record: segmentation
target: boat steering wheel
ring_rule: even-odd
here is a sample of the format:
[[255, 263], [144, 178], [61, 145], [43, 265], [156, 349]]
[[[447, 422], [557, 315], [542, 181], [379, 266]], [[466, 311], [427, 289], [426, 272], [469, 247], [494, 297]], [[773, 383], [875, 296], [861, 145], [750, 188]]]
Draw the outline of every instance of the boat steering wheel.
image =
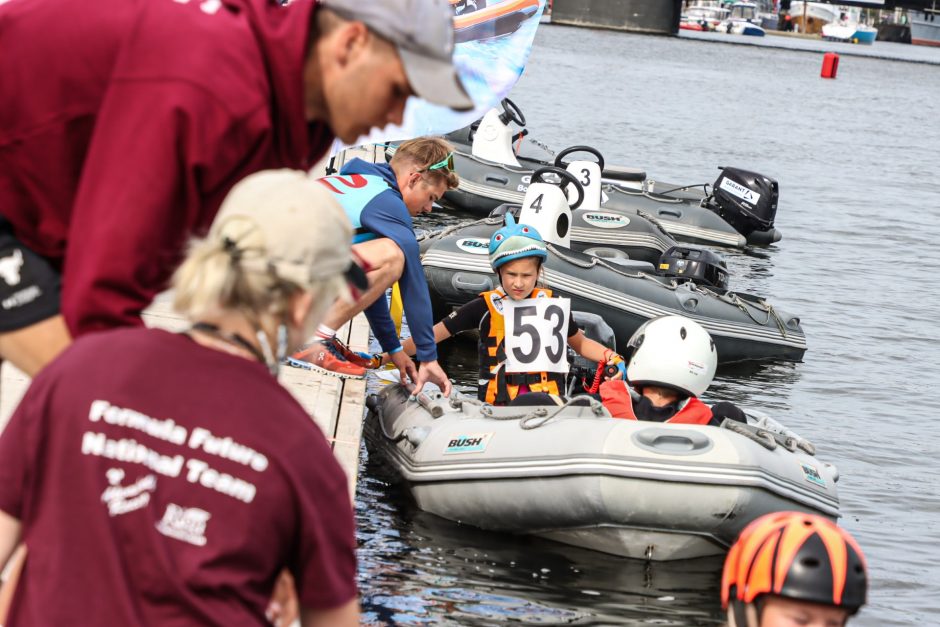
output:
[[[573, 210], [578, 208], [584, 199], [584, 190], [582, 184], [568, 171], [558, 167], [552, 166], [547, 166], [535, 170], [530, 179], [530, 184], [541, 182], [557, 185], [564, 191], [563, 184], [567, 182], [573, 185], [577, 192], [577, 200], [573, 203], [569, 202], [569, 208]], [[542, 176], [546, 174], [551, 174], [562, 179], [560, 183], [547, 180]]]
[[566, 168], [569, 164], [563, 161], [563, 159], [567, 155], [578, 152], [586, 152], [594, 156], [602, 172], [604, 169], [604, 159], [598, 150], [592, 147], [584, 145], [577, 145], [566, 148], [559, 152], [555, 158], [554, 163], [555, 166], [561, 168]]
[[519, 127], [525, 127], [526, 123], [525, 117], [517, 105], [513, 101], [508, 98], [504, 98], [501, 102], [501, 106], [504, 111], [498, 116], [502, 122], [507, 125], [511, 122], [515, 122]]

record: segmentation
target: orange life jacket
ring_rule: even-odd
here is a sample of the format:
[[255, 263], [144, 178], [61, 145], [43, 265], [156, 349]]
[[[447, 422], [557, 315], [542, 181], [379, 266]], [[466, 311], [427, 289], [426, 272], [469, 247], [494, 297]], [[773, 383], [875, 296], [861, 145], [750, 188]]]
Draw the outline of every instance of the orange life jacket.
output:
[[[478, 398], [483, 401], [499, 405], [508, 403], [517, 397], [521, 386], [526, 384], [531, 392], [543, 392], [560, 396], [565, 390], [566, 378], [563, 373], [505, 373], [504, 364], [506, 359], [504, 342], [505, 328], [501, 302], [505, 298], [509, 298], [501, 288], [480, 293], [485, 301], [489, 315], [489, 331], [484, 335], [481, 322], [479, 349], [479, 375]], [[529, 298], [549, 298], [553, 295], [550, 289], [535, 288]]]
[[[633, 407], [633, 402], [631, 394], [626, 382], [621, 379], [604, 381], [599, 389], [603, 406], [610, 412], [613, 417], [626, 419], [637, 420]], [[695, 397], [689, 397], [681, 409], [673, 416], [664, 422], [674, 424], [689, 424], [708, 425], [712, 417], [712, 412], [710, 407]]]

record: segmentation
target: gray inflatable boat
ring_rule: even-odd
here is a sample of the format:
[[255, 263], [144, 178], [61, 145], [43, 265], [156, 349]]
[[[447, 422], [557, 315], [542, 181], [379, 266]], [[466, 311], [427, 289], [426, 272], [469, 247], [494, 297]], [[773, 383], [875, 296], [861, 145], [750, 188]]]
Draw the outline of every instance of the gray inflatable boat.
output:
[[600, 152], [588, 146], [573, 146], [558, 153], [552, 161], [517, 156], [512, 149], [513, 136], [509, 122], [525, 127], [525, 117], [507, 98], [500, 113], [493, 109], [477, 125], [458, 130], [446, 137], [455, 145], [455, 169], [460, 177], [459, 187], [444, 194], [441, 204], [460, 210], [486, 215], [502, 203], [521, 203], [534, 171], [547, 165], [565, 168], [571, 165], [564, 159], [574, 153], [589, 153], [600, 166], [601, 176], [594, 182], [585, 173], [577, 173], [586, 189], [593, 182], [598, 186], [599, 207], [587, 207], [632, 216], [654, 217], [672, 237], [684, 242], [738, 248], [748, 245], [765, 245], [781, 240], [781, 234], [773, 227], [780, 187], [775, 180], [760, 174], [737, 168], [725, 167], [709, 190], [709, 184], [683, 185], [651, 180], [642, 169], [606, 165]]
[[[549, 256], [543, 267], [545, 284], [558, 295], [572, 299], [572, 309], [599, 315], [614, 329], [620, 351], [626, 351], [626, 343], [643, 322], [661, 315], [676, 314], [692, 318], [704, 326], [715, 340], [720, 363], [773, 359], [800, 360], [807, 349], [806, 339], [798, 317], [780, 310], [758, 297], [726, 290], [682, 278], [658, 275], [652, 264], [635, 260], [606, 258], [576, 251], [548, 242]], [[491, 219], [448, 229], [421, 242], [424, 271], [439, 314], [470, 301], [480, 293], [497, 287], [497, 280], [490, 267], [488, 256], [489, 238], [499, 226], [499, 221]]]
[[815, 459], [813, 446], [768, 417], [748, 416], [748, 425], [728, 420], [720, 427], [664, 424], [615, 419], [595, 400], [591, 406], [493, 407], [455, 392], [449, 400], [436, 392], [412, 400], [402, 387], [394, 383], [367, 400], [369, 411], [364, 428], [370, 455], [406, 484], [419, 508], [444, 518], [488, 530], [537, 535], [560, 542], [622, 556], [652, 560], [682, 559], [723, 553], [745, 525], [762, 514], [782, 510], [810, 511], [835, 519], [839, 511], [836, 468]]

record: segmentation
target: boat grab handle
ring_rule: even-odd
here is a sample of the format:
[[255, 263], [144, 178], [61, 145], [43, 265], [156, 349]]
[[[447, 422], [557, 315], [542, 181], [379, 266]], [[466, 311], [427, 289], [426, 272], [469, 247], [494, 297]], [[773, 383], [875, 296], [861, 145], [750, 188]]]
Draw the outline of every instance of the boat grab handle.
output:
[[509, 184], [509, 178], [504, 176], [496, 176], [488, 174], [484, 176], [487, 183], [498, 183], [505, 186]]
[[714, 442], [705, 434], [697, 431], [687, 430], [677, 430], [673, 428], [654, 427], [644, 429], [633, 434], [632, 439], [637, 446], [655, 453], [673, 455], [696, 455], [704, 453], [712, 448]]
[[468, 290], [476, 292], [485, 291], [492, 289], [492, 282], [489, 278], [484, 276], [477, 280], [468, 280], [459, 272], [452, 276], [452, 282], [455, 288], [459, 290]]
[[681, 218], [681, 212], [665, 209], [659, 209], [657, 213], [661, 216], [671, 216], [677, 218]]

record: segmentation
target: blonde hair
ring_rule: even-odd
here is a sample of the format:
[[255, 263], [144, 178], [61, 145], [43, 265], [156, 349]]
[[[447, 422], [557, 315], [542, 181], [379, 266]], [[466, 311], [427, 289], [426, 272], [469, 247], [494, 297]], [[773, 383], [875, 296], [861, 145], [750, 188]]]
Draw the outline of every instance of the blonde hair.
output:
[[[409, 165], [423, 170], [446, 159], [450, 153], [454, 152], [454, 146], [440, 137], [429, 136], [416, 138], [401, 143], [392, 157], [390, 163], [394, 169], [403, 165]], [[459, 178], [456, 173], [445, 168], [426, 170], [423, 174], [433, 181], [446, 181], [447, 189], [456, 189], [459, 183]]]
[[233, 251], [230, 241], [225, 235], [191, 240], [185, 260], [174, 274], [172, 281], [174, 292], [174, 309], [192, 321], [227, 313], [239, 313], [255, 324], [264, 324], [267, 317], [281, 317], [288, 312], [291, 297], [300, 292], [309, 291], [314, 295], [314, 307], [310, 317], [318, 324], [328, 308], [344, 289], [344, 278], [339, 276], [312, 282], [308, 287], [278, 277], [272, 270], [259, 270], [242, 263], [241, 253]]

